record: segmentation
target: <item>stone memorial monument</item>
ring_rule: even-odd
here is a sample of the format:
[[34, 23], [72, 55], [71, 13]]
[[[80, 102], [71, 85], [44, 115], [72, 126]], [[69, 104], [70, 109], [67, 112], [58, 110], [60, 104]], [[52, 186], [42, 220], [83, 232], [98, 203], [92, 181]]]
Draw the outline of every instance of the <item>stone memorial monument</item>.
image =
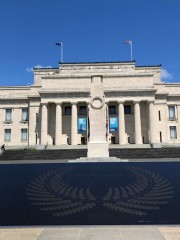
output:
[[103, 87], [103, 80], [102, 76], [93, 76], [91, 79], [91, 91], [89, 109], [89, 131], [90, 137], [89, 135], [88, 150], [88, 158], [99, 157], [109, 157], [108, 142], [107, 140], [108, 116], [107, 108], [105, 103], [105, 99]]

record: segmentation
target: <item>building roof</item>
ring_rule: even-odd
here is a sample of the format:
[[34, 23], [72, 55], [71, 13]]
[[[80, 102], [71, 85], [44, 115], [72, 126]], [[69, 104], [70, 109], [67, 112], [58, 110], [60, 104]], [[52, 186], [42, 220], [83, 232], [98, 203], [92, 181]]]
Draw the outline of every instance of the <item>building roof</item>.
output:
[[107, 64], [111, 63], [109, 64], [113, 63], [111, 64], [122, 63], [135, 63], [135, 60], [131, 61], [99, 61], [85, 62], [59, 62], [59, 64], [64, 64], [62, 65], [69, 64]]

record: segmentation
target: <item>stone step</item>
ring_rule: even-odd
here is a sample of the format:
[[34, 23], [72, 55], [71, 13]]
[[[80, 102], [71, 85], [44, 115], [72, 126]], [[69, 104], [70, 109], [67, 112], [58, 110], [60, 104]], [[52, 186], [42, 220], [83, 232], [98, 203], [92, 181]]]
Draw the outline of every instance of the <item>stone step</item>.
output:
[[70, 160], [67, 162], [122, 162], [127, 161], [129, 160], [124, 160], [119, 158], [113, 157], [82, 157], [80, 158], [79, 158], [75, 160]]
[[[86, 158], [87, 156], [87, 149], [55, 149], [53, 150], [9, 150], [5, 151], [1, 156], [0, 154], [0, 160], [39, 160], [37, 159], [45, 160], [49, 160], [78, 159], [82, 157]], [[165, 148], [155, 149], [151, 148], [143, 149], [121, 149], [123, 148], [117, 149], [109, 149], [109, 153], [111, 158], [115, 157], [118, 158], [125, 159], [129, 159], [158, 158], [180, 158], [180, 148]]]

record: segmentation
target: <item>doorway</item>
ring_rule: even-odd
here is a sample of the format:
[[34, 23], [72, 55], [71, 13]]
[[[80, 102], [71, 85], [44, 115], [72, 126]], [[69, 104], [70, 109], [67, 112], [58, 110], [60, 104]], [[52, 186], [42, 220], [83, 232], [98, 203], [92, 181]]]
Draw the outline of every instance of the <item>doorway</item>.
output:
[[112, 136], [111, 139], [111, 144], [115, 144], [116, 143], [115, 140], [115, 136]]
[[81, 137], [81, 145], [85, 145], [85, 137]]

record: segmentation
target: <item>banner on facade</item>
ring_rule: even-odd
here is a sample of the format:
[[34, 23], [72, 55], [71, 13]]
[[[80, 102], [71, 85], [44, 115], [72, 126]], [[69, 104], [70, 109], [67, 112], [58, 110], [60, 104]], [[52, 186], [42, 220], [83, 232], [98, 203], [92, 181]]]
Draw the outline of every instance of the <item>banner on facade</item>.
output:
[[113, 132], [118, 131], [118, 117], [110, 117], [110, 131]]
[[87, 131], [87, 122], [86, 118], [78, 118], [78, 133], [83, 133]]

